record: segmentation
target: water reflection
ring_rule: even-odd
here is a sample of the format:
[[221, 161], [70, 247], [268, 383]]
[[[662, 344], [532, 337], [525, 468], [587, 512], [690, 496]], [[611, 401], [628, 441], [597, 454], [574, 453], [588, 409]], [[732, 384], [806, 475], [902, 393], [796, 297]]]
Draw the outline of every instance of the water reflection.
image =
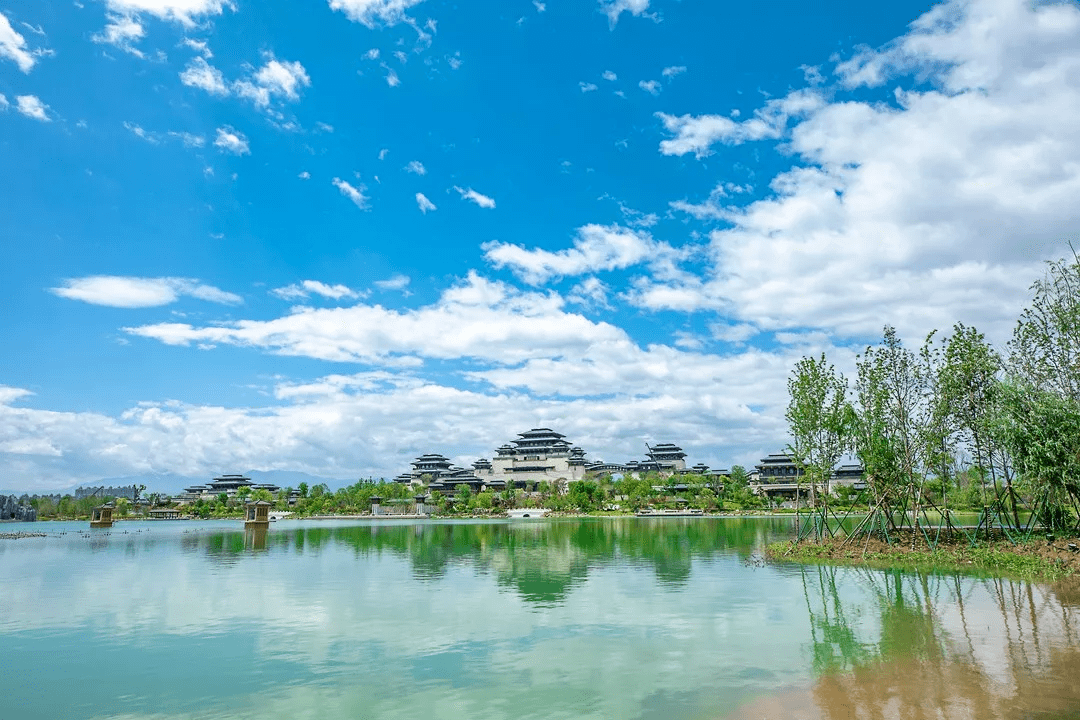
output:
[[[846, 720], [853, 718], [1080, 718], [1080, 639], [1075, 626], [1075, 580], [1050, 588], [997, 578], [976, 579], [957, 576], [820, 566], [803, 571], [802, 582], [810, 623], [812, 664], [819, 678], [810, 688], [760, 698], [738, 710], [732, 717], [811, 718]], [[855, 579], [868, 602], [854, 603], [842, 590]]]
[[277, 526], [272, 530], [246, 530], [243, 536], [235, 530], [186, 535], [182, 543], [188, 552], [204, 552], [219, 562], [234, 562], [237, 556], [256, 550], [287, 551], [318, 554], [328, 545], [351, 549], [357, 557], [377, 557], [386, 552], [408, 560], [415, 580], [438, 581], [454, 566], [464, 564], [481, 571], [494, 573], [501, 585], [515, 588], [524, 600], [548, 607], [565, 599], [572, 589], [586, 580], [591, 570], [616, 564], [646, 565], [652, 569], [660, 586], [675, 589], [686, 586], [694, 562], [705, 563], [723, 554], [745, 558], [768, 543], [790, 537], [792, 524], [789, 520], [738, 519], [726, 520], [675, 518], [657, 522], [644, 522], [631, 518], [563, 522], [381, 523], [342, 525]]
[[[244, 531], [236, 523], [175, 523], [96, 536], [50, 530], [50, 537], [0, 545], [0, 693], [18, 718], [353, 718], [794, 718], [1065, 718], [1080, 702], [1078, 675], [1080, 587], [1075, 583], [1052, 587], [954, 574], [916, 574], [843, 567], [756, 564], [747, 560], [767, 542], [790, 536], [790, 520], [688, 518], [645, 521], [632, 519], [530, 522], [279, 522], [264, 532]], [[26, 693], [31, 683], [50, 692]]]

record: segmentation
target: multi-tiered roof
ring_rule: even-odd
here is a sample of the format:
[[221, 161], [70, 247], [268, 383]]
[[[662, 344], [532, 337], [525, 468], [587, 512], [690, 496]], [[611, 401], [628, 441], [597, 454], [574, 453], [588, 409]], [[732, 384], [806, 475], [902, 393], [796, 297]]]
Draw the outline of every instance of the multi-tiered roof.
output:
[[565, 435], [553, 431], [547, 428], [536, 428], [523, 433], [519, 433], [519, 439], [511, 441], [513, 448], [512, 454], [516, 456], [528, 455], [561, 456], [569, 455], [571, 451], [571, 444], [564, 439]]

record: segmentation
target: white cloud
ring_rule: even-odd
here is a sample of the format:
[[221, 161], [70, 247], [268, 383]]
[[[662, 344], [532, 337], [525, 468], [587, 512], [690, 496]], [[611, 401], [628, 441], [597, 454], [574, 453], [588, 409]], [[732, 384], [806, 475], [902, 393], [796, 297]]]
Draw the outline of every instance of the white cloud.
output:
[[641, 16], [645, 14], [649, 6], [649, 0], [600, 0], [600, 10], [607, 15], [611, 26], [614, 27], [618, 20], [621, 13], [628, 12], [634, 16]]
[[225, 8], [234, 8], [233, 3], [229, 0], [107, 0], [107, 7], [118, 15], [131, 15], [141, 13], [153, 15], [161, 19], [174, 21], [189, 27], [196, 25], [199, 18], [221, 14]]
[[[200, 327], [179, 323], [165, 323], [125, 329], [131, 334], [181, 346], [193, 343], [230, 344], [263, 348], [285, 355], [296, 355], [336, 361], [382, 362], [401, 355], [440, 358], [482, 358], [503, 364], [552, 355], [577, 354], [600, 342], [628, 342], [624, 332], [606, 323], [594, 323], [581, 316], [562, 311], [562, 299], [550, 294], [522, 293], [509, 286], [470, 274], [468, 279], [444, 292], [438, 303], [413, 310], [394, 311], [377, 305], [358, 304], [347, 308], [302, 309], [269, 321], [250, 320]], [[376, 284], [383, 289], [402, 289], [408, 280], [395, 278]]]
[[567, 297], [568, 301], [585, 306], [594, 306], [610, 309], [608, 298], [611, 289], [596, 277], [589, 277], [573, 287]]
[[166, 136], [179, 139], [185, 147], [192, 148], [202, 148], [205, 144], [205, 137], [184, 131], [168, 131]]
[[585, 93], [597, 90], [598, 86], [593, 83], [589, 83], [582, 81], [578, 83], [582, 93]]
[[304, 180], [310, 179], [311, 175], [308, 171], [303, 171], [297, 176], [301, 179], [306, 179]]
[[482, 208], [489, 209], [494, 209], [496, 206], [495, 200], [470, 188], [466, 189], [456, 186], [453, 189], [459, 193], [463, 199], [470, 201]]
[[437, 208], [424, 194], [417, 192], [415, 197], [418, 207], [423, 214], [426, 214], [427, 212], [436, 210]]
[[663, 113], [656, 114], [668, 132], [674, 133], [677, 137], [660, 142], [661, 152], [666, 155], [682, 155], [692, 152], [700, 158], [711, 154], [711, 146], [717, 143], [734, 145], [766, 139], [778, 139], [785, 133], [789, 120], [806, 117], [819, 110], [826, 104], [822, 95], [815, 89], [806, 89], [793, 92], [782, 98], [768, 101], [764, 107], [756, 111], [753, 117], [739, 123], [725, 116], [715, 115], [692, 116], [688, 115], [674, 116]]
[[234, 82], [233, 89], [238, 96], [251, 100], [258, 107], [265, 108], [269, 106], [272, 99], [276, 99], [289, 102], [299, 101], [299, 90], [311, 86], [311, 81], [304, 67], [299, 62], [279, 61], [271, 55], [265, 64], [249, 79]]
[[377, 48], [371, 48], [365, 53], [363, 57], [370, 60], [377, 60], [380, 56], [380, 50]]
[[411, 281], [409, 277], [403, 274], [396, 274], [390, 278], [385, 280], [375, 281], [376, 286], [383, 290], [405, 290], [409, 285]]
[[662, 89], [662, 87], [658, 81], [654, 80], [650, 80], [646, 81], [640, 81], [638, 85], [643, 90], [655, 96], [659, 94]]
[[533, 3], [536, 9], [537, 13], [542, 13], [546, 11], [546, 4], [537, 0], [533, 0]]
[[236, 155], [250, 154], [249, 144], [246, 136], [233, 128], [228, 126], [218, 127], [214, 146], [219, 148], [221, 151]]
[[208, 59], [212, 58], [213, 54], [205, 40], [198, 40], [191, 38], [185, 38], [181, 41], [181, 45], [185, 46], [199, 53], [204, 57]]
[[421, 162], [414, 160], [407, 164], [404, 169], [407, 172], [419, 175], [426, 175], [426, 169]]
[[6, 97], [3, 93], [0, 93], [0, 110], [5, 111], [7, 110], [10, 104]]
[[141, 308], [161, 306], [173, 303], [183, 295], [213, 302], [227, 304], [240, 304], [244, 301], [240, 296], [200, 283], [195, 279], [170, 277], [148, 278], [121, 276], [90, 276], [65, 280], [61, 287], [51, 288], [50, 292], [62, 297], [97, 305], [124, 308]]
[[184, 71], [180, 73], [181, 82], [187, 86], [199, 88], [213, 95], [228, 95], [229, 91], [221, 71], [210, 65], [204, 57], [198, 56], [190, 61]]
[[541, 249], [528, 250], [519, 245], [494, 241], [483, 244], [486, 259], [497, 268], [508, 267], [528, 284], [539, 285], [553, 278], [628, 267], [646, 260], [656, 252], [658, 246], [647, 233], [620, 227], [591, 224], [578, 229], [573, 248], [554, 252]]
[[306, 280], [301, 283], [273, 289], [269, 293], [282, 299], [291, 300], [306, 298], [313, 294], [319, 295], [323, 297], [336, 300], [345, 299], [355, 299], [362, 297], [360, 293], [342, 284], [332, 285], [313, 280]]
[[363, 210], [369, 209], [370, 207], [368, 202], [369, 198], [362, 193], [367, 188], [362, 184], [356, 187], [345, 181], [336, 177], [331, 181], [339, 190], [342, 194], [348, 198], [359, 208]]
[[640, 283], [632, 300], [646, 307], [731, 308], [739, 318], [765, 329], [823, 328], [843, 336], [873, 336], [889, 321], [910, 338], [963, 321], [1002, 341], [1041, 270], [1040, 260], [1068, 253], [1063, 241], [1080, 233], [1075, 197], [1080, 196], [1080, 130], [1072, 118], [1080, 116], [1080, 9], [1074, 3], [1028, 3], [1017, 0], [976, 0], [941, 4], [913, 24], [910, 33], [878, 50], [866, 50], [837, 69], [842, 84], [901, 85], [907, 73], [920, 79], [920, 89], [890, 93], [893, 104], [870, 99], [825, 101], [821, 90], [798, 92], [766, 105], [756, 118], [798, 118], [789, 131], [768, 120], [756, 131], [711, 115], [712, 129], [691, 129], [700, 119], [664, 118], [679, 135], [660, 148], [667, 154], [707, 153], [710, 143], [769, 136], [783, 139], [797, 166], [773, 179], [769, 196], [745, 206], [713, 207], [731, 227], [711, 234], [710, 266], [700, 279]]
[[168, 131], [164, 133], [153, 131], [148, 131], [137, 124], [128, 121], [124, 121], [123, 126], [138, 137], [152, 144], [159, 144], [165, 140], [174, 139], [178, 139], [185, 147], [192, 148], [202, 148], [205, 144], [205, 137], [182, 131]]
[[143, 26], [136, 18], [128, 15], [107, 14], [108, 23], [102, 32], [91, 36], [92, 42], [109, 44], [139, 57], [144, 57], [143, 53], [132, 45], [145, 36], [145, 31]]
[[617, 74], [614, 72], [609, 70], [602, 73], [602, 79], [609, 81], [617, 81]]
[[30, 118], [44, 122], [50, 122], [52, 118], [50, 117], [48, 112], [50, 108], [46, 105], [38, 98], [32, 95], [16, 96], [16, 109], [22, 114]]
[[15, 62], [22, 72], [29, 73], [36, 62], [36, 57], [27, 48], [25, 38], [13, 28], [6, 15], [0, 12], [0, 58], [6, 58]]
[[421, 0], [329, 0], [329, 5], [332, 10], [342, 11], [350, 20], [361, 23], [372, 28], [379, 24], [391, 26], [409, 19], [405, 11], [423, 1]]
[[401, 82], [396, 72], [392, 69], [386, 67], [387, 73], [385, 79], [389, 87], [395, 87], [400, 86]]
[[662, 76], [669, 79], [673, 78], [680, 74], [684, 73], [688, 69], [684, 66], [670, 66], [664, 68], [662, 71]]

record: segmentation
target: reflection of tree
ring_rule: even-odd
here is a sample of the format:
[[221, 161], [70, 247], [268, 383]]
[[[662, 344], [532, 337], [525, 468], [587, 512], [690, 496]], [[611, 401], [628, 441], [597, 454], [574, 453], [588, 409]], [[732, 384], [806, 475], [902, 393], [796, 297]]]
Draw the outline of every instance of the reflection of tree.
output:
[[[812, 689], [813, 700], [824, 719], [959, 717], [984, 718], [1073, 717], [1060, 714], [1080, 706], [1080, 691], [1074, 681], [1080, 668], [1080, 643], [1069, 620], [1071, 610], [1058, 604], [1055, 595], [1030, 584], [1000, 579], [980, 580], [951, 576], [846, 568], [824, 567], [803, 570], [803, 582], [811, 626], [811, 646], [814, 668], [820, 677]], [[865, 622], [849, 609], [862, 606], [850, 596], [855, 586], [870, 593], [876, 624], [875, 637], [859, 637], [874, 622]], [[978, 594], [977, 611], [970, 608], [972, 593]]]
[[[791, 523], [785, 519], [695, 518], [652, 520], [621, 518], [569, 520], [546, 522], [407, 523], [385, 522], [343, 526], [334, 525], [271, 529], [258, 548], [273, 551], [317, 554], [326, 546], [349, 547], [359, 558], [389, 553], [408, 560], [414, 578], [425, 582], [443, 577], [451, 565], [463, 564], [494, 575], [500, 584], [514, 589], [528, 602], [551, 605], [563, 601], [572, 589], [586, 580], [590, 571], [615, 563], [650, 566], [661, 585], [682, 586], [690, 579], [694, 562], [709, 562], [722, 555], [734, 554], [743, 558], [770, 541], [791, 537]], [[251, 551], [255, 546], [238, 530], [185, 537], [185, 543], [195, 543], [220, 561]]]

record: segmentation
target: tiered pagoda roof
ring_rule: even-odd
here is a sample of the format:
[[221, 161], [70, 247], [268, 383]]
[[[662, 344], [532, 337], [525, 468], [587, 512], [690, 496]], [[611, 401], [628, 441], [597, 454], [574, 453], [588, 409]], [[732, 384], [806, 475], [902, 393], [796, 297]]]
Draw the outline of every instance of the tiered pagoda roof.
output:
[[679, 447], [670, 443], [664, 443], [648, 447], [650, 451], [645, 454], [652, 460], [658, 462], [682, 459], [686, 457], [686, 453]]
[[[523, 433], [519, 433], [519, 439], [511, 441], [513, 448], [513, 455], [565, 455], [569, 454], [571, 447], [570, 443], [564, 439], [565, 435], [558, 433], [547, 428], [536, 428]], [[502, 447], [498, 450], [502, 454]]]

